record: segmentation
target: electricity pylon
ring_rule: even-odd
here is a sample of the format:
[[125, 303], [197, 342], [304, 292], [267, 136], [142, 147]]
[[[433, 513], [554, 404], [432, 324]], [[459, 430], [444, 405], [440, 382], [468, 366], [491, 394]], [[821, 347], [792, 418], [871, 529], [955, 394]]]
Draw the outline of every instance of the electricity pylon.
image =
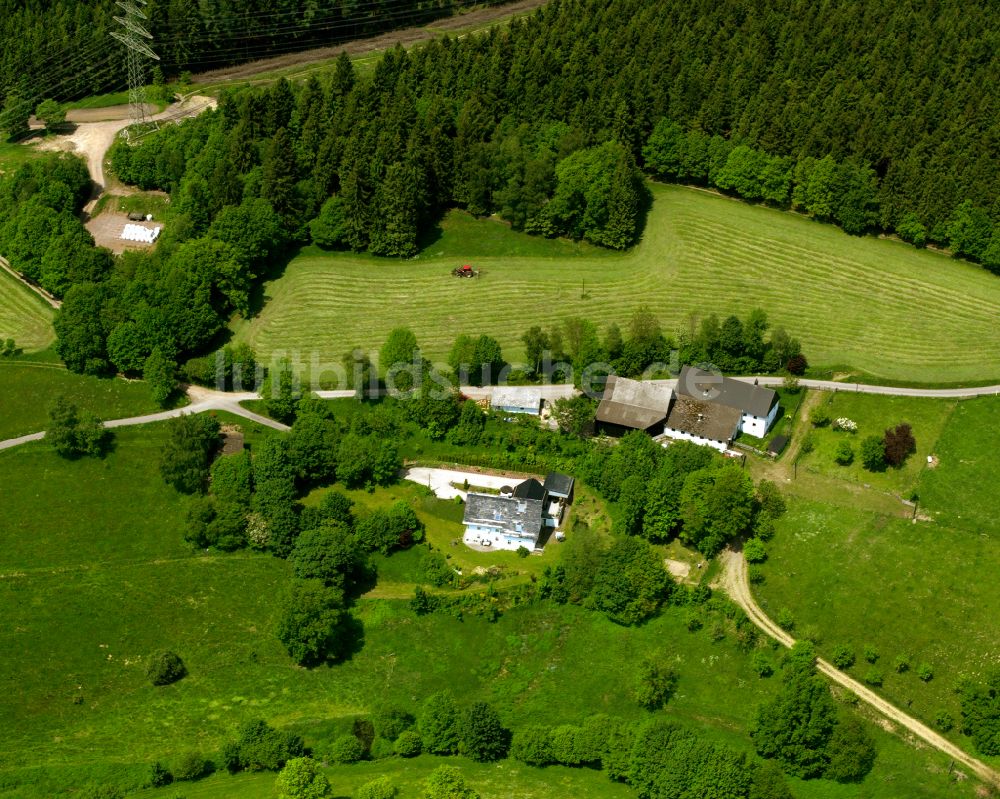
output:
[[131, 125], [142, 125], [147, 122], [144, 70], [145, 57], [159, 61], [159, 58], [147, 43], [153, 39], [152, 35], [142, 26], [146, 16], [142, 9], [146, 4], [146, 0], [116, 0], [116, 4], [125, 11], [124, 17], [114, 16], [115, 21], [122, 25], [124, 30], [111, 31], [111, 35], [126, 45], [127, 51], [127, 63]]

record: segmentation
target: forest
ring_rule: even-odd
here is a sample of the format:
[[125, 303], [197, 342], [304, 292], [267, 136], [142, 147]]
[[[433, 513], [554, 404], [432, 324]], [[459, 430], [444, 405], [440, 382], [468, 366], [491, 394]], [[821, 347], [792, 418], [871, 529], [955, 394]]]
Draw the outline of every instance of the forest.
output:
[[[750, 9], [743, 4], [649, 4], [622, 0], [600, 7], [587, 0], [558, 0], [501, 30], [384, 53], [370, 77], [360, 77], [345, 55], [325, 78], [222, 93], [218, 111], [147, 136], [134, 148], [120, 141], [111, 151], [112, 167], [125, 182], [170, 191], [173, 220], [155, 254], [125, 256], [115, 267], [73, 279], [10, 252], [11, 263], [66, 300], [57, 324], [60, 355], [77, 371], [136, 371], [155, 348], [179, 362], [206, 349], [232, 313], [247, 313], [254, 288], [283, 247], [306, 242], [408, 258], [446, 208], [459, 206], [477, 215], [498, 214], [518, 230], [626, 249], [641, 235], [646, 197], [641, 174], [716, 188], [750, 200], [795, 209], [858, 234], [888, 229], [919, 246], [932, 242], [1000, 271], [1000, 203], [995, 194], [999, 162], [990, 156], [1000, 133], [995, 93], [1000, 25], [986, 7], [943, 3], [928, 9], [900, 5], [887, 12], [872, 2], [807, 9], [788, 3]], [[31, 215], [17, 203], [0, 245], [32, 227]], [[22, 202], [38, 190], [22, 179], [15, 193]], [[195, 297], [188, 306], [168, 298]]]

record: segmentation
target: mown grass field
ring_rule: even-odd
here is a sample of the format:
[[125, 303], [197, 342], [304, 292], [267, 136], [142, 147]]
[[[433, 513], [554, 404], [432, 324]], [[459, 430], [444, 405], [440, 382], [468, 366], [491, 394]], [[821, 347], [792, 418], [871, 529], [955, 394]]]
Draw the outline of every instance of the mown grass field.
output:
[[[777, 689], [777, 680], [760, 680], [730, 634], [713, 641], [711, 619], [698, 633], [687, 632], [687, 609], [672, 609], [640, 628], [624, 629], [585, 609], [542, 604], [511, 611], [493, 625], [473, 616], [414, 616], [405, 601], [362, 598], [355, 610], [364, 625], [364, 648], [345, 664], [308, 670], [293, 666], [272, 632], [273, 616], [290, 572], [288, 564], [266, 555], [191, 553], [180, 540], [188, 501], [160, 483], [156, 465], [163, 425], [118, 431], [116, 449], [103, 461], [62, 461], [39, 443], [0, 453], [0, 485], [4, 485], [4, 519], [16, 518], [28, 525], [10, 531], [0, 562], [0, 611], [7, 622], [0, 632], [0, 765], [0, 796], [46, 799], [97, 781], [137, 787], [150, 760], [170, 762], [194, 747], [211, 756], [240, 722], [257, 716], [301, 733], [314, 746], [347, 730], [353, 719], [386, 702], [410, 708], [428, 693], [448, 687], [463, 702], [482, 697], [496, 704], [509, 724], [575, 722], [595, 711], [642, 718], [629, 691], [634, 665], [651, 652], [669, 652], [681, 677], [667, 713], [717, 740], [749, 750], [746, 726], [755, 706]], [[864, 786], [866, 796], [972, 796], [972, 787], [949, 784], [946, 759], [878, 732], [882, 756]], [[525, 769], [512, 763], [474, 767], [456, 759], [486, 798], [574, 795], [619, 797], [629, 795], [594, 773]], [[339, 792], [346, 794], [383, 769], [399, 780], [404, 796], [417, 797], [416, 784], [436, 762], [423, 758], [415, 764], [392, 762], [334, 769], [331, 773]], [[175, 786], [154, 796], [272, 797], [273, 775], [235, 778], [219, 775], [195, 785]], [[168, 646], [183, 656], [191, 675], [173, 686], [155, 689], [144, 678], [144, 664], [151, 652]], [[795, 786], [799, 797], [855, 797], [858, 787], [815, 782]]]
[[[638, 305], [650, 305], [670, 331], [688, 330], [692, 320], [714, 312], [723, 315], [759, 306], [801, 341], [813, 366], [845, 365], [887, 379], [932, 382], [1000, 380], [1000, 369], [988, 356], [1000, 346], [1000, 280], [980, 268], [894, 241], [852, 237], [835, 228], [797, 215], [738, 202], [707, 192], [676, 186], [651, 184], [654, 201], [641, 243], [628, 254], [615, 254], [584, 245], [537, 239], [512, 232], [499, 222], [474, 220], [462, 212], [451, 212], [442, 223], [441, 235], [412, 260], [398, 261], [306, 248], [265, 291], [267, 302], [257, 317], [235, 323], [236, 338], [251, 342], [263, 356], [294, 352], [307, 363], [312, 354], [335, 363], [350, 346], [378, 349], [391, 327], [411, 325], [429, 357], [443, 358], [458, 333], [489, 333], [499, 339], [509, 359], [521, 356], [520, 334], [532, 324], [548, 325], [577, 314], [599, 323], [625, 322]], [[467, 262], [484, 270], [479, 281], [451, 278], [450, 269]]]
[[153, 402], [147, 385], [142, 382], [127, 382], [121, 379], [106, 379], [74, 374], [63, 368], [53, 356], [49, 357], [10, 360], [0, 359], [0, 440], [44, 430], [48, 421], [47, 408], [59, 394], [64, 395], [81, 409], [91, 410], [106, 420], [154, 413], [161, 409]]
[[1000, 481], [1000, 401], [995, 398], [981, 398], [962, 402], [957, 407], [934, 449], [940, 463], [934, 468], [923, 469], [919, 489], [922, 513], [931, 515], [937, 522], [974, 533], [990, 534], [995, 545], [1000, 539], [1000, 517], [997, 513], [996, 498]]
[[[811, 428], [807, 434], [814, 450], [800, 456], [799, 468], [907, 497], [916, 486], [926, 463], [927, 455], [933, 452], [940, 436], [956, 406], [955, 401], [906, 397], [887, 397], [846, 392], [822, 392], [820, 406], [828, 411], [832, 420], [845, 416], [858, 424], [857, 433], [834, 430], [831, 424], [818, 428]], [[860, 443], [868, 436], [882, 436], [887, 429], [903, 422], [910, 423], [916, 442], [916, 449], [899, 468], [889, 467], [880, 472], [871, 472], [863, 468], [860, 455]], [[837, 465], [835, 458], [839, 443], [849, 441], [855, 453], [854, 463], [846, 466]]]
[[13, 338], [18, 346], [27, 352], [42, 350], [51, 344], [55, 338], [52, 322], [54, 311], [44, 300], [5, 271], [0, 269], [0, 339]]

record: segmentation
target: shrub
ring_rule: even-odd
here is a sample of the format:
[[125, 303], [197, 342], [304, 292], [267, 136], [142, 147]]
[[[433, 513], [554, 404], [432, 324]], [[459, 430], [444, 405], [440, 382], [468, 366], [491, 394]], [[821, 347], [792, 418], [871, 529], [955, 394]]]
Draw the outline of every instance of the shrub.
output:
[[839, 417], [832, 422], [832, 429], [851, 433], [857, 433], [857, 423], [846, 417]]
[[786, 364], [787, 371], [792, 375], [799, 376], [803, 375], [808, 367], [808, 362], [804, 355], [798, 354], [791, 357]]
[[763, 479], [758, 484], [756, 490], [756, 497], [762, 512], [771, 518], [772, 520], [780, 517], [786, 512], [786, 503], [777, 485], [773, 482], [769, 480]]
[[372, 716], [372, 720], [377, 735], [389, 741], [394, 741], [405, 731], [412, 729], [415, 723], [415, 719], [411, 713], [399, 708], [386, 706], [376, 709]]
[[787, 631], [791, 631], [794, 627], [794, 618], [790, 610], [786, 608], [782, 608], [777, 615], [777, 621], [778, 625]]
[[811, 453], [815, 447], [815, 442], [811, 433], [807, 433], [803, 438], [800, 447], [800, 454], [805, 455]]
[[396, 739], [394, 743], [394, 752], [401, 757], [409, 758], [418, 756], [422, 750], [422, 741], [419, 734], [412, 730], [408, 730], [401, 733]]
[[828, 408], [823, 405], [819, 405], [811, 410], [809, 416], [809, 420], [814, 427], [823, 427], [831, 423], [831, 415]]
[[176, 682], [187, 675], [186, 667], [178, 655], [170, 651], [163, 651], [153, 656], [147, 669], [147, 676], [153, 685], [162, 686]]
[[762, 541], [756, 538], [752, 538], [744, 545], [744, 556], [748, 563], [753, 563], [755, 564], [764, 562], [767, 558], [767, 553], [766, 548]]
[[255, 771], [270, 770], [275, 771], [283, 767], [287, 761], [293, 758], [300, 757], [304, 754], [304, 744], [299, 736], [280, 732], [261, 720], [253, 720], [240, 727], [236, 740], [228, 742], [222, 747], [221, 758], [222, 763], [231, 773], [242, 770]]
[[869, 663], [874, 664], [879, 659], [880, 655], [877, 649], [871, 645], [866, 645], [863, 651], [864, 659]]
[[510, 733], [504, 726], [497, 712], [487, 702], [477, 701], [464, 710], [459, 720], [458, 727], [460, 740], [459, 747], [460, 752], [479, 762], [489, 762], [499, 760], [506, 756], [510, 740]]
[[936, 715], [935, 720], [935, 724], [940, 731], [947, 732], [954, 728], [954, 720], [951, 714], [946, 710], [939, 710]]
[[910, 668], [910, 659], [908, 655], [902, 654], [895, 657], [894, 666], [896, 672], [901, 674], [907, 672]]
[[752, 658], [751, 663], [753, 668], [761, 678], [767, 678], [773, 675], [774, 671], [774, 667], [770, 658], [764, 652], [756, 652]]
[[929, 682], [933, 677], [933, 670], [930, 664], [923, 662], [917, 668], [916, 673], [919, 679], [925, 682]]
[[278, 799], [325, 799], [332, 796], [332, 790], [328, 779], [321, 771], [318, 763], [310, 757], [302, 757], [289, 760], [275, 781], [275, 788], [278, 794]]
[[393, 799], [397, 796], [398, 790], [391, 782], [388, 777], [382, 776], [363, 784], [355, 794], [355, 799]]
[[865, 682], [876, 687], [882, 686], [884, 679], [882, 671], [875, 667], [868, 669], [864, 677]]
[[823, 777], [842, 782], [859, 782], [870, 772], [876, 758], [875, 743], [861, 722], [853, 718], [840, 718], [826, 751], [829, 759]]
[[855, 655], [852, 649], [847, 645], [840, 645], [834, 651], [832, 655], [832, 661], [837, 668], [842, 669], [847, 669], [854, 665], [855, 661]]
[[633, 688], [633, 695], [638, 704], [648, 710], [656, 710], [665, 706], [675, 691], [678, 678], [677, 674], [670, 666], [667, 657], [662, 654], [655, 659], [648, 659], [641, 664], [637, 673]]
[[909, 455], [916, 451], [916, 444], [910, 424], [902, 423], [893, 428], [887, 429], [883, 437], [885, 459], [888, 464], [897, 467], [901, 466]]
[[878, 436], [868, 436], [861, 442], [860, 449], [860, 454], [864, 468], [869, 471], [875, 472], [884, 470], [886, 464], [885, 453], [885, 446], [883, 438]]
[[177, 763], [173, 766], [173, 777], [178, 780], [196, 780], [206, 775], [210, 769], [210, 764], [200, 752], [196, 751], [189, 751], [181, 756]]
[[687, 615], [686, 626], [689, 632], [696, 632], [703, 627], [703, 621], [697, 610], [691, 610]]
[[454, 700], [449, 692], [439, 692], [428, 697], [423, 703], [418, 720], [418, 727], [425, 751], [434, 754], [452, 754], [457, 750], [459, 741], [458, 724], [458, 710]]
[[48, 426], [44, 438], [60, 456], [67, 458], [77, 458], [83, 456], [103, 457], [111, 440], [111, 431], [104, 427], [102, 421], [92, 413], [87, 411], [80, 411], [64, 397], [58, 396], [48, 410]]
[[356, 763], [363, 758], [365, 753], [363, 744], [355, 735], [348, 734], [338, 737], [330, 746], [328, 752], [331, 761], [342, 764]]
[[169, 784], [173, 781], [173, 775], [161, 762], [157, 761], [150, 766], [150, 773], [146, 783], [150, 787], [162, 787]]
[[758, 585], [764, 583], [765, 579], [765, 574], [759, 565], [750, 565], [747, 572], [748, 580], [751, 584]]
[[835, 455], [835, 462], [842, 466], [847, 466], [853, 463], [855, 455], [853, 448], [848, 440], [843, 440], [838, 445]]
[[544, 766], [554, 762], [550, 739], [550, 729], [540, 725], [528, 725], [517, 730], [514, 734], [510, 750], [510, 756], [514, 759], [531, 766]]
[[516, 549], [516, 554], [521, 558], [526, 558], [530, 555], [530, 551], [524, 546], [519, 546], [517, 550]]

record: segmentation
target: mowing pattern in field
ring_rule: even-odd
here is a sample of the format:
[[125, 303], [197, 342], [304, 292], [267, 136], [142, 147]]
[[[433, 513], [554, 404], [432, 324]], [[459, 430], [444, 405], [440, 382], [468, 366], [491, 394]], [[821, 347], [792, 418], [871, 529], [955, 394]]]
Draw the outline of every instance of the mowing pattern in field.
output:
[[0, 269], [0, 339], [14, 338], [18, 346], [28, 352], [43, 349], [55, 340], [52, 325], [53, 311], [43, 300], [4, 271]]
[[[236, 333], [266, 355], [295, 350], [308, 362], [310, 352], [329, 362], [354, 345], [378, 348], [388, 330], [403, 323], [412, 327], [430, 357], [443, 357], [457, 333], [491, 333], [501, 341], [508, 357], [519, 355], [521, 333], [532, 324], [546, 325], [572, 315], [584, 315], [599, 323], [624, 322], [635, 307], [648, 303], [671, 330], [687, 329], [694, 315], [741, 313], [754, 306], [766, 308], [772, 320], [800, 338], [813, 365], [849, 365], [882, 377], [923, 381], [958, 381], [1000, 377], [1000, 366], [990, 366], [988, 355], [1000, 349], [1000, 279], [976, 267], [891, 241], [849, 237], [837, 228], [792, 215], [681, 187], [653, 185], [654, 202], [643, 241], [631, 252], [620, 256], [563, 242], [531, 240], [490, 221], [476, 222], [457, 212], [445, 220], [443, 235], [414, 260], [402, 262], [308, 249], [290, 264], [283, 277], [265, 287], [269, 301], [256, 319], [237, 323]], [[480, 281], [453, 279], [448, 271], [466, 261], [484, 269]]]

